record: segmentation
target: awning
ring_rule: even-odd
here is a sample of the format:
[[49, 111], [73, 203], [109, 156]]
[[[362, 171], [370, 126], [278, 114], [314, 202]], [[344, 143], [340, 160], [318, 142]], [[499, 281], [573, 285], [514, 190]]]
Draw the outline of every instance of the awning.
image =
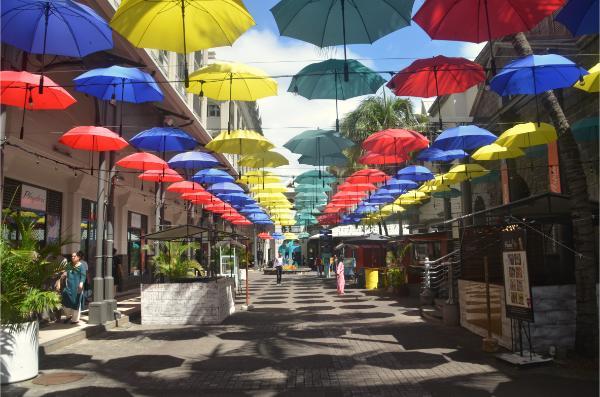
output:
[[349, 244], [356, 245], [384, 245], [390, 241], [389, 237], [384, 236], [377, 234], [371, 233], [364, 236], [345, 239], [344, 242]]
[[187, 239], [193, 237], [198, 237], [204, 232], [208, 231], [208, 229], [192, 225], [181, 225], [172, 227], [153, 233], [144, 236], [142, 237], [149, 240], [168, 241], [175, 241]]

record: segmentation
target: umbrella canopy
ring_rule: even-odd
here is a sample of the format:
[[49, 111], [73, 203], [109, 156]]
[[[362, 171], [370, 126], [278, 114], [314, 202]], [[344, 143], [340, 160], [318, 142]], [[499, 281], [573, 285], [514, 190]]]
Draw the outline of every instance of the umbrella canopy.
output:
[[366, 165], [379, 165], [398, 164], [402, 164], [408, 160], [408, 156], [402, 155], [394, 156], [396, 155], [387, 155], [376, 153], [370, 152], [366, 152], [358, 159], [358, 163]]
[[400, 201], [401, 200], [405, 199], [412, 200], [423, 200], [428, 198], [429, 197], [426, 193], [414, 190], [411, 190], [399, 196]]
[[599, 33], [599, 16], [600, 12], [598, 0], [580, 0], [576, 1], [569, 1], [556, 16], [555, 20], [565, 25], [574, 36]]
[[588, 70], [589, 74], [583, 77], [583, 82], [580, 81], [574, 84], [574, 87], [591, 93], [598, 93], [600, 90], [600, 63]]
[[213, 169], [205, 169], [196, 173], [191, 179], [196, 182], [200, 183], [211, 184], [226, 182], [233, 182], [235, 178], [223, 170]]
[[340, 153], [338, 154], [332, 154], [321, 157], [315, 157], [303, 155], [298, 158], [298, 163], [303, 164], [317, 166], [344, 166], [348, 164], [348, 157]]
[[168, 164], [157, 156], [149, 153], [140, 152], [129, 155], [123, 158], [116, 162], [116, 165], [125, 168], [144, 171], [149, 170], [160, 170], [169, 169]]
[[403, 190], [407, 190], [414, 189], [418, 187], [418, 183], [412, 180], [392, 178], [382, 185], [382, 188], [388, 189]]
[[493, 143], [497, 138], [495, 135], [488, 131], [479, 127], [472, 125], [461, 126], [450, 128], [442, 132], [435, 140], [432, 145], [432, 147], [443, 150], [469, 150], [476, 149], [482, 146]]
[[218, 101], [255, 101], [261, 98], [277, 95], [277, 82], [269, 77], [264, 71], [255, 67], [239, 63], [217, 62], [206, 66], [194, 72], [190, 76], [191, 82], [187, 91], [197, 95], [205, 96]]
[[277, 167], [286, 165], [290, 164], [286, 157], [279, 153], [270, 151], [266, 151], [266, 152], [251, 154], [243, 156], [238, 162], [240, 166], [252, 168]]
[[487, 145], [480, 148], [473, 153], [471, 157], [476, 160], [481, 161], [506, 159], [520, 157], [526, 154], [517, 147], [508, 148], [495, 143]]
[[267, 183], [269, 184], [260, 185], [256, 185], [250, 188], [250, 191], [255, 192], [276, 193], [282, 193], [287, 192], [287, 188], [281, 184], [279, 183]]
[[322, 184], [300, 184], [296, 186], [295, 186], [294, 190], [297, 192], [327, 192], [332, 190], [331, 186], [327, 185], [323, 186]]
[[432, 146], [426, 149], [419, 153], [417, 157], [418, 160], [431, 162], [438, 161], [443, 161], [441, 162], [456, 160], [454, 159], [459, 159], [469, 156], [464, 150], [442, 150]]
[[199, 144], [196, 140], [184, 131], [180, 129], [171, 127], [156, 127], [140, 132], [130, 139], [130, 144], [139, 149], [149, 150], [158, 152], [175, 151], [184, 151], [193, 149]]
[[76, 127], [63, 134], [59, 140], [59, 142], [72, 148], [76, 149], [100, 152], [101, 151], [115, 151], [120, 150], [128, 146], [127, 142], [116, 133], [104, 127], [86, 126], [79, 126], [81, 127]]
[[240, 204], [242, 205], [254, 202], [251, 198], [244, 193], [238, 193], [240, 192], [236, 193], [221, 193], [217, 194], [217, 197], [224, 201], [225, 201], [231, 204]]
[[38, 75], [23, 71], [0, 71], [0, 84], [1, 90], [0, 103], [4, 105], [19, 107], [28, 110], [63, 110], [75, 103], [77, 101], [64, 89], [51, 80], [47, 78], [47, 86], [43, 93], [34, 88], [39, 88], [40, 75]]
[[366, 151], [385, 155], [396, 156], [405, 156], [410, 152], [423, 149], [429, 146], [429, 140], [418, 132], [410, 130], [400, 129], [386, 129], [373, 134], [363, 141], [361, 147]]
[[341, 153], [343, 150], [353, 146], [353, 142], [343, 137], [334, 131], [318, 130], [307, 130], [294, 137], [284, 144], [284, 147], [295, 153], [316, 158], [321, 158], [325, 156]]
[[338, 192], [347, 192], [345, 191], [353, 192], [372, 191], [377, 189], [377, 187], [371, 183], [350, 183], [346, 182], [338, 186]]
[[112, 66], [107, 68], [99, 68], [91, 70], [80, 75], [74, 79], [76, 90], [104, 100], [108, 100], [115, 99], [121, 101], [133, 103], [142, 103], [147, 102], [162, 101], [164, 98], [162, 91], [151, 75], [136, 68], [130, 67]]
[[266, 232], [262, 232], [257, 235], [258, 238], [265, 240], [269, 240], [273, 239], [271, 235], [270, 234]]
[[499, 136], [495, 143], [502, 146], [513, 148], [513, 147], [522, 148], [539, 145], [544, 145], [557, 140], [557, 134], [555, 129], [552, 125], [545, 123], [533, 123], [532, 122], [519, 124], [507, 130]]
[[330, 59], [325, 61], [308, 65], [299, 71], [292, 79], [288, 91], [299, 95], [309, 99], [329, 99], [344, 100], [359, 96], [375, 93], [386, 81], [377, 73], [355, 60], [349, 59], [347, 63], [350, 75], [356, 75], [356, 77], [349, 81], [344, 81], [342, 77], [344, 72], [344, 60], [336, 59]]
[[238, 182], [250, 185], [257, 184], [278, 183], [282, 182], [280, 178], [272, 173], [267, 171], [248, 171], [238, 179]]
[[379, 183], [384, 182], [390, 179], [391, 177], [380, 170], [367, 168], [359, 171], [355, 172], [346, 179], [346, 182], [351, 183]]
[[398, 171], [397, 176], [398, 179], [403, 179], [415, 181], [425, 181], [433, 179], [434, 177], [432, 173], [428, 168], [421, 166], [408, 166]]
[[179, 193], [200, 192], [205, 192], [205, 190], [202, 186], [197, 183], [188, 181], [182, 181], [173, 183], [167, 187], [167, 191]]
[[262, 135], [254, 131], [248, 130], [237, 130], [229, 132], [225, 131], [222, 132], [205, 146], [208, 149], [218, 153], [226, 153], [244, 155], [253, 154], [263, 152], [274, 148], [274, 145]]
[[571, 87], [588, 72], [568, 59], [559, 55], [550, 54], [548, 55], [531, 55], [523, 57], [505, 66], [490, 82], [491, 89], [502, 96], [522, 94], [531, 94], [535, 95], [550, 90]]
[[426, 31], [432, 39], [464, 41], [478, 43], [506, 36], [515, 33], [529, 31], [543, 19], [562, 7], [564, 0], [535, 0], [519, 1], [489, 0], [485, 1], [477, 0], [427, 0], [414, 16], [413, 20]]
[[299, 175], [295, 178], [295, 182], [299, 184], [310, 184], [315, 185], [322, 184], [322, 182], [330, 183], [335, 182], [337, 178], [329, 172], [325, 171], [314, 170], [310, 170], [303, 173]]
[[166, 182], [177, 182], [182, 181], [185, 179], [175, 171], [169, 168], [162, 170], [149, 170], [144, 172], [137, 177], [140, 179], [146, 181], [157, 182], [161, 183]]
[[220, 165], [220, 162], [212, 155], [208, 153], [193, 151], [189, 151], [191, 152], [186, 152], [177, 154], [171, 158], [168, 162], [170, 168], [191, 169], [199, 169], [215, 167]]
[[484, 176], [490, 172], [490, 171], [477, 164], [462, 164], [452, 167], [445, 175], [452, 183], [456, 183]]
[[112, 32], [106, 21], [91, 8], [75, 1], [55, 0], [3, 0], [1, 8], [1, 37], [3, 42], [21, 49], [26, 52], [36, 54], [47, 54], [77, 57], [83, 57], [91, 53], [113, 48]]
[[208, 187], [208, 191], [214, 194], [223, 193], [227, 194], [230, 193], [242, 193], [243, 189], [239, 186], [233, 183], [229, 182], [221, 182], [219, 183], [215, 183]]

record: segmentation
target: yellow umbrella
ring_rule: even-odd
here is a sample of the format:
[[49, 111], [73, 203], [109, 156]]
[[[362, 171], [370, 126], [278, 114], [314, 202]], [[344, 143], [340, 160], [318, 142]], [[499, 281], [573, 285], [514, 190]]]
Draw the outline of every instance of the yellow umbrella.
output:
[[389, 215], [397, 213], [404, 212], [405, 208], [399, 205], [392, 203], [393, 204], [388, 204], [384, 206], [380, 209], [380, 213]]
[[[184, 54], [210, 48], [232, 45], [236, 39], [251, 27], [255, 25], [253, 18], [240, 0], [195, 0], [167, 1], [123, 0], [110, 22], [111, 27], [135, 46], [141, 48], [151, 48], [171, 51]], [[188, 76], [187, 63], [184, 63], [186, 84], [188, 87]]]
[[443, 174], [438, 174], [433, 177], [435, 178], [424, 182], [422, 186], [432, 186], [437, 187], [447, 185], [451, 182], [445, 178]]
[[298, 237], [295, 233], [287, 232], [288, 233], [284, 233], [284, 238], [287, 240], [297, 240], [298, 238]]
[[495, 142], [497, 144], [503, 146], [512, 148], [513, 147], [524, 148], [539, 145], [544, 145], [557, 140], [557, 134], [555, 129], [552, 125], [545, 123], [538, 124], [533, 122], [529, 122], [516, 125], [502, 133]]
[[227, 63], [222, 62], [210, 64], [194, 72], [190, 75], [191, 82], [187, 91], [201, 96], [205, 96], [218, 101], [255, 101], [261, 98], [277, 95], [277, 82], [268, 76], [265, 72], [258, 68], [239, 63]]
[[400, 199], [404, 199], [421, 200], [426, 199], [429, 197], [426, 193], [414, 190], [411, 190], [399, 196]]
[[244, 183], [249, 185], [256, 184], [279, 183], [282, 179], [275, 175], [271, 172], [265, 171], [258, 171], [248, 171], [238, 179], [238, 182]]
[[263, 136], [254, 131], [248, 130], [238, 130], [230, 132], [224, 131], [222, 132], [210, 142], [205, 147], [217, 153], [226, 153], [244, 155], [258, 153], [268, 150], [275, 146]]
[[268, 210], [270, 214], [292, 214], [292, 210], [291, 210], [287, 208], [277, 208], [277, 207]]
[[476, 150], [471, 156], [472, 158], [479, 161], [498, 160], [514, 158], [523, 156], [526, 154], [517, 147], [510, 148], [494, 143], [480, 147], [478, 150]]
[[595, 66], [588, 70], [589, 74], [583, 77], [583, 84], [580, 82], [575, 82], [574, 87], [585, 91], [591, 93], [596, 93], [600, 92], [600, 86], [599, 82], [600, 72], [600, 63], [595, 65]]
[[477, 164], [461, 164], [453, 167], [445, 174], [448, 179], [453, 183], [457, 183], [471, 179], [476, 178], [487, 175], [490, 171]]
[[293, 219], [291, 219], [289, 220], [276, 221], [274, 222], [276, 225], [285, 226], [294, 226], [296, 223], [297, 222]]
[[450, 189], [448, 185], [428, 185], [424, 184], [416, 190], [419, 192], [427, 193], [438, 192], [449, 191]]
[[287, 191], [288, 189], [280, 183], [269, 183], [271, 184], [257, 185], [256, 185], [250, 188], [251, 193], [252, 192], [259, 193], [283, 193]]
[[393, 204], [401, 206], [412, 205], [422, 204], [421, 200], [408, 198], [397, 198], [393, 203]]
[[286, 165], [290, 164], [287, 158], [279, 153], [270, 151], [265, 152], [243, 156], [239, 161], [239, 165], [251, 168], [277, 167]]

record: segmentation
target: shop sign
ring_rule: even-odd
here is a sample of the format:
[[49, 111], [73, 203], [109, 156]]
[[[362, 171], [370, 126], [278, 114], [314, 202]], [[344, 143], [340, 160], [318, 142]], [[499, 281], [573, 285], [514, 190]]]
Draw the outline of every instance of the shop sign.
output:
[[526, 234], [524, 230], [515, 225], [509, 225], [502, 231], [503, 253], [503, 263], [506, 309], [506, 316], [510, 318], [532, 322], [534, 320], [530, 286], [529, 282], [527, 257], [526, 248]]
[[46, 207], [47, 197], [46, 190], [34, 187], [28, 185], [22, 184], [21, 187], [21, 199], [20, 206], [24, 208], [42, 211], [46, 211]]

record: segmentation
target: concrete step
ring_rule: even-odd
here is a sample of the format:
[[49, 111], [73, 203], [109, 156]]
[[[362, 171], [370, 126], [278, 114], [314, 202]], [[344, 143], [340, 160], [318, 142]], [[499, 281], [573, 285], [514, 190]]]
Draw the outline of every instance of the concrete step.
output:
[[442, 311], [436, 307], [434, 306], [422, 306], [420, 310], [421, 314], [422, 317], [428, 320], [441, 324], [443, 323], [443, 318]]

